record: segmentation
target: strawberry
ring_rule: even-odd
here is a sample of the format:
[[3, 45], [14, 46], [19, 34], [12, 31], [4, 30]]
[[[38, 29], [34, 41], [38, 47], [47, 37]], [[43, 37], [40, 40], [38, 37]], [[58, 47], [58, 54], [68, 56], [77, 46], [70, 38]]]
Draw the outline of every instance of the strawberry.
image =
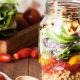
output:
[[37, 59], [38, 57], [38, 48], [33, 48], [30, 55], [31, 55], [32, 58]]
[[19, 54], [20, 58], [28, 58], [30, 56], [31, 50], [30, 48], [24, 48], [20, 50], [16, 53]]

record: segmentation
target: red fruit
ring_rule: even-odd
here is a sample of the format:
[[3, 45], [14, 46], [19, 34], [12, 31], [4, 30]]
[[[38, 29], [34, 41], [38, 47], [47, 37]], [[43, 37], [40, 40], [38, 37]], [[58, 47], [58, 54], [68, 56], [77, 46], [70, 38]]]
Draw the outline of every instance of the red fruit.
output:
[[6, 80], [4, 76], [1, 74], [0, 75], [0, 80]]
[[24, 48], [20, 50], [19, 50], [17, 54], [18, 54], [20, 58], [28, 58], [30, 56], [31, 50], [30, 48]]
[[0, 62], [9, 62], [13, 59], [12, 58], [10, 54], [0, 54]]
[[30, 54], [32, 58], [37, 59], [38, 57], [38, 48], [34, 48], [31, 52], [31, 54]]
[[59, 71], [60, 69], [61, 71], [65, 69], [68, 70], [69, 70], [70, 65], [66, 62], [60, 61], [58, 61], [56, 65], [55, 63], [55, 69]]
[[32, 8], [29, 9], [29, 10], [24, 13], [23, 17], [27, 20], [30, 25], [32, 25], [39, 22], [41, 19], [41, 17], [39, 13], [36, 9]]
[[69, 69], [70, 69], [71, 73], [74, 74], [79, 71], [80, 71], [80, 64], [73, 64], [75, 65], [71, 65]]
[[14, 59], [16, 60], [20, 59], [20, 55], [18, 53], [14, 53], [13, 56]]
[[57, 62], [58, 61], [54, 58], [50, 58], [49, 60], [49, 64], [54, 64], [54, 66]]
[[27, 28], [29, 25], [27, 21], [27, 19], [26, 21], [23, 17], [23, 14], [17, 14], [16, 17], [17, 26], [18, 30], [21, 30]]

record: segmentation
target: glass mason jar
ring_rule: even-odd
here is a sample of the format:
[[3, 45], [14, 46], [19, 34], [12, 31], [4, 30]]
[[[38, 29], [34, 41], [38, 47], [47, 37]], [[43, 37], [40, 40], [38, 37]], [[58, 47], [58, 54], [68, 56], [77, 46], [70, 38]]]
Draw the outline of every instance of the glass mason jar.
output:
[[42, 67], [42, 80], [80, 80], [80, 0], [47, 0], [46, 7], [46, 14], [40, 25], [39, 34], [39, 43], [40, 53], [40, 57], [39, 61]]

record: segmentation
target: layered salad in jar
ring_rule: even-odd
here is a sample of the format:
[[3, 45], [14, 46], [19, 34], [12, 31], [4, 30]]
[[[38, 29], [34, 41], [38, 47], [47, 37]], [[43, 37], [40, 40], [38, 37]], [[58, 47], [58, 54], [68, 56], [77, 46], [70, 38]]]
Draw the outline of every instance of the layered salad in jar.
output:
[[80, 8], [76, 5], [80, 5], [77, 3], [59, 3], [59, 4], [55, 1], [54, 1], [47, 3], [48, 7], [47, 13], [46, 15], [42, 21], [40, 25], [41, 25], [39, 35], [40, 36], [39, 39], [40, 56], [40, 57], [39, 61], [42, 67], [42, 80], [80, 80]]

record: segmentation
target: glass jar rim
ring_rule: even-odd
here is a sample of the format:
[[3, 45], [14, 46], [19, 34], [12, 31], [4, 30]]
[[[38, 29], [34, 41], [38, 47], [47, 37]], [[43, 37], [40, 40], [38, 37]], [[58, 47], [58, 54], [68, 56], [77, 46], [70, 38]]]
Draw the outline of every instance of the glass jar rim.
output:
[[80, 3], [80, 0], [47, 0], [47, 2], [57, 1], [58, 2], [71, 2], [76, 3]]

